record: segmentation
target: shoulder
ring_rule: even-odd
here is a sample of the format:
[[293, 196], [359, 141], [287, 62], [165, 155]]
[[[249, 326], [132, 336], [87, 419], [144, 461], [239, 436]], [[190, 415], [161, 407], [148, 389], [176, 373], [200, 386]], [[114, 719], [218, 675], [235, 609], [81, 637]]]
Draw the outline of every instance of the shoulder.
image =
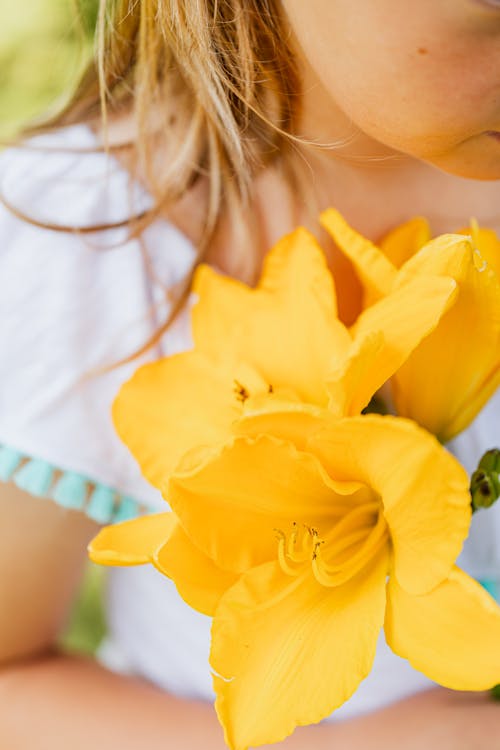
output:
[[[82, 503], [86, 479], [101, 489], [101, 507], [111, 503], [116, 508], [116, 492], [155, 508], [160, 494], [143, 479], [133, 459], [114, 432], [109, 409], [120, 386], [139, 365], [164, 353], [167, 340], [135, 360], [99, 377], [83, 378], [89, 371], [121, 360], [140, 348], [154, 332], [169, 311], [168, 289], [187, 273], [194, 259], [194, 248], [173, 225], [159, 219], [144, 232], [142, 240], [129, 239], [126, 225], [109, 231], [85, 232], [86, 228], [101, 224], [124, 222], [132, 212], [143, 210], [151, 199], [139, 186], [132, 185], [126, 172], [104, 154], [90, 151], [96, 145], [93, 133], [85, 126], [75, 126], [30, 141], [36, 148], [11, 148], [0, 154], [0, 185], [5, 199], [15, 212], [28, 215], [35, 223], [28, 223], [0, 203], [0, 400], [0, 478], [11, 478], [19, 461], [26, 462], [25, 487], [41, 489], [53, 480], [53, 469], [63, 473], [63, 496], [69, 482]], [[61, 231], [61, 226], [74, 226], [74, 231]]]
[[[130, 217], [139, 214], [152, 206], [153, 200], [141, 182], [135, 179], [127, 169], [127, 162], [112, 154], [106, 154], [98, 137], [87, 124], [79, 124], [30, 138], [25, 144], [0, 151], [0, 191], [6, 203], [18, 216], [25, 215], [41, 228], [45, 225], [53, 231], [68, 228], [87, 230], [109, 224], [125, 224]], [[4, 206], [0, 206], [2, 223], [14, 220]], [[171, 223], [165, 221], [180, 243], [186, 239]], [[124, 228], [111, 238], [114, 244], [128, 236]]]

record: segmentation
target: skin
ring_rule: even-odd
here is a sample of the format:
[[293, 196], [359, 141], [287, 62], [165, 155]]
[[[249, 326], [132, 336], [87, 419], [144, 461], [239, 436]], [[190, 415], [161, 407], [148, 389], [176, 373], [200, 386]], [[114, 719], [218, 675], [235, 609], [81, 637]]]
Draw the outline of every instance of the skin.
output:
[[[270, 167], [255, 180], [256, 218], [250, 251], [262, 257], [277, 240], [300, 223], [316, 234], [338, 281], [340, 315], [350, 323], [359, 311], [360, 290], [351, 267], [318, 225], [318, 211], [334, 205], [352, 225], [375, 242], [395, 226], [418, 214], [428, 217], [434, 234], [457, 231], [475, 217], [481, 225], [500, 230], [499, 189], [500, 169], [500, 2], [496, 0], [363, 0], [361, 5], [350, 0], [281, 0], [285, 19], [303, 83], [300, 120], [296, 134], [317, 144], [333, 144], [334, 148], [300, 145], [296, 147], [296, 163], [303, 166], [302, 193], [311, 192], [313, 200], [306, 201], [303, 194], [293, 191], [279, 172]], [[221, 226], [208, 259], [231, 275], [240, 275], [233, 262], [235, 230], [227, 220]]]
[[[334, 149], [296, 144], [292, 157], [302, 171], [300, 192], [293, 189], [279, 169], [271, 166], [256, 176], [251, 236], [241, 235], [239, 223], [232, 224], [229, 216], [222, 217], [217, 233], [205, 258], [225, 273], [248, 282], [248, 277], [236, 258], [234, 246], [242, 248], [239, 257], [254, 257], [261, 260], [278, 239], [301, 223], [316, 235], [338, 280], [340, 314], [347, 323], [355, 319], [360, 307], [360, 288], [351, 266], [318, 225], [318, 212], [334, 205], [352, 225], [375, 242], [392, 228], [418, 214], [428, 217], [434, 234], [456, 231], [475, 217], [481, 225], [500, 230], [500, 70], [500, 2], [496, 0], [328, 0], [281, 0], [284, 19], [303, 83], [300, 120], [295, 134], [318, 144], [334, 144]], [[196, 246], [200, 241], [208, 192], [202, 181], [168, 215]], [[498, 139], [490, 134], [499, 131]]]
[[[432, 217], [434, 231], [449, 231], [475, 215], [483, 224], [499, 225], [500, 143], [486, 133], [500, 128], [500, 3], [465, 0], [282, 0], [305, 85], [300, 134], [321, 142], [350, 138], [347, 144], [335, 150], [304, 149], [296, 158], [306, 161], [319, 206], [336, 205], [354, 225], [374, 240], [399, 221], [419, 212]], [[113, 674], [92, 662], [55, 654], [52, 647], [55, 632], [61, 628], [85, 555], [85, 544], [96, 530], [85, 518], [31, 497], [9, 484], [0, 492], [0, 526], [4, 534], [0, 552], [0, 600], [10, 602], [0, 620], [0, 746], [16, 750], [105, 747], [109, 750], [160, 748], [223, 750], [221, 731], [211, 706], [168, 695], [136, 679]], [[496, 746], [499, 709], [485, 694], [452, 693], [441, 689], [424, 692], [369, 715], [339, 724], [301, 727], [281, 745], [289, 750], [336, 748], [340, 750], [422, 750], [439, 746], [442, 750], [488, 750]], [[256, 179], [256, 222], [250, 251], [262, 255], [278, 237], [301, 222], [317, 231], [316, 213], [297, 198], [277, 171], [268, 170]], [[239, 275], [230, 262], [236, 234], [232, 225], [223, 222], [209, 259], [228, 273]], [[196, 227], [204, 196], [197, 194], [184, 201], [177, 214], [179, 226], [196, 242]], [[340, 274], [345, 299], [354, 297], [355, 284], [338, 253], [321, 238], [332, 265]]]
[[[481, 225], [500, 230], [500, 141], [490, 131], [500, 131], [500, 2], [496, 0], [363, 0], [355, 3], [350, 0], [281, 0], [282, 9], [303, 84], [300, 120], [295, 134], [316, 144], [335, 144], [333, 148], [297, 144], [294, 152], [302, 190], [293, 190], [279, 170], [271, 167], [256, 176], [251, 239], [240, 255], [261, 259], [278, 239], [301, 223], [316, 235], [338, 280], [340, 314], [347, 323], [354, 321], [360, 306], [360, 287], [350, 265], [318, 225], [318, 212], [334, 205], [352, 225], [375, 243], [395, 226], [417, 215], [426, 216], [435, 234], [457, 231], [475, 217]], [[235, 260], [234, 247], [244, 244], [238, 224], [224, 218], [206, 258], [228, 274], [247, 280]], [[200, 237], [194, 216], [203, 202], [198, 194], [182, 204], [174, 219], [196, 244]]]
[[428, 162], [452, 174], [471, 178], [492, 180], [500, 178], [500, 140], [492, 138], [488, 131], [500, 131], [500, 4], [477, 0], [419, 0], [413, 3], [394, 0], [363, 0], [362, 5], [346, 0], [314, 0], [305, 4], [299, 0], [284, 0], [283, 5], [301, 58], [305, 89], [303, 126], [305, 133], [328, 141], [337, 140], [339, 131], [348, 134], [352, 122], [355, 139], [345, 152], [357, 156], [406, 156]]

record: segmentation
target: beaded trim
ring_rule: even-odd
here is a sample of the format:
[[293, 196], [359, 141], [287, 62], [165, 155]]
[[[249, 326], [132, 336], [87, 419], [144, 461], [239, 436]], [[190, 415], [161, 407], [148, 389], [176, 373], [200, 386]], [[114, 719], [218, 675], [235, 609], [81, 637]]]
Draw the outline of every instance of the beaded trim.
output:
[[485, 588], [490, 595], [500, 603], [500, 579], [487, 578], [489, 579], [479, 579], [479, 583]]
[[[48, 498], [53, 500], [62, 507], [81, 510], [90, 518], [101, 524], [117, 523], [148, 513], [149, 509], [143, 504], [133, 498], [122, 494], [112, 488], [72, 471], [63, 471], [40, 459], [29, 457], [11, 447], [0, 444], [0, 481], [13, 481], [17, 486], [35, 496]], [[494, 598], [500, 601], [500, 582], [495, 579], [478, 580]]]
[[64, 471], [41, 459], [28, 456], [9, 446], [0, 444], [0, 481], [12, 481], [20, 488], [37, 497], [52, 499], [59, 505], [65, 508], [81, 510], [90, 518], [101, 524], [115, 523], [133, 518], [148, 512], [148, 508], [142, 503], [86, 476], [72, 471]]

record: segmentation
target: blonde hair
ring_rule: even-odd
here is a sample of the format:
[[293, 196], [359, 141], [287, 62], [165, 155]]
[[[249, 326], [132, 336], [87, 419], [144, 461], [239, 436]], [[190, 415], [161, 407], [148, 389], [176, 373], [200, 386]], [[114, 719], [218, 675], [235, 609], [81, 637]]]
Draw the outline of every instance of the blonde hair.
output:
[[[185, 302], [196, 266], [202, 261], [223, 213], [247, 219], [251, 214], [252, 178], [258, 170], [279, 158], [286, 167], [298, 113], [300, 80], [277, 0], [100, 0], [93, 56], [78, 81], [67, 103], [55, 114], [24, 127], [21, 139], [78, 123], [101, 123], [104, 128], [106, 153], [127, 149], [132, 155], [133, 171], [141, 170], [154, 201], [152, 208], [127, 220], [130, 230], [129, 239], [139, 235], [161, 213], [166, 214], [202, 179], [208, 183], [203, 226], [195, 264], [174, 303], [168, 319], [140, 349], [114, 366], [135, 358], [152, 346], [163, 334]], [[107, 134], [108, 121], [126, 115], [133, 117], [134, 137], [126, 143], [110, 144]], [[247, 278], [255, 277], [255, 258], [239, 258]], [[161, 146], [163, 156], [160, 170], [153, 168]], [[118, 226], [109, 224], [86, 228], [88, 232]], [[58, 227], [64, 231], [75, 231], [73, 227]]]

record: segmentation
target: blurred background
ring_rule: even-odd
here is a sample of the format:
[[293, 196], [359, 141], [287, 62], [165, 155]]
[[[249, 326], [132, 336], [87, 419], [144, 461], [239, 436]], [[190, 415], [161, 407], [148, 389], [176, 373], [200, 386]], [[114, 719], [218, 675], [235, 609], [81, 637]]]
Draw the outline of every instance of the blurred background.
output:
[[[19, 3], [12, 0], [0, 0], [0, 139], [11, 138], [27, 120], [59, 106], [66, 98], [81, 68], [92, 53], [98, 0], [23, 0]], [[67, 627], [61, 638], [62, 645], [69, 650], [84, 653], [92, 653], [100, 642], [105, 632], [102, 604], [105, 570], [89, 562], [84, 582]]]
[[97, 13], [97, 0], [22, 0], [21, 4], [8, 0], [0, 0], [0, 137], [5, 138], [14, 134], [22, 122], [50, 108], [56, 107], [67, 94], [79, 70], [92, 51], [93, 37]]

